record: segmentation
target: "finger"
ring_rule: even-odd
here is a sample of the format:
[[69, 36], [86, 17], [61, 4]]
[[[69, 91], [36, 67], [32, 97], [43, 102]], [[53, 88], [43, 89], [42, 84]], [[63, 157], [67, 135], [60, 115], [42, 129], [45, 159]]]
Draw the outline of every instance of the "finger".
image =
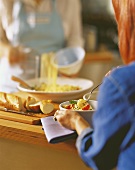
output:
[[54, 115], [54, 118], [53, 116], [54, 121], [57, 121], [57, 117], [65, 114], [63, 114], [63, 111], [59, 110], [57, 110]]
[[53, 120], [56, 121], [62, 116], [64, 115], [62, 114], [56, 114], [58, 115], [54, 115]]
[[54, 115], [55, 118], [59, 113], [59, 110], [57, 110]]
[[57, 110], [54, 115], [56, 116], [59, 115], [64, 115], [65, 111], [61, 110]]
[[54, 121], [57, 121], [57, 119], [55, 115], [53, 118]]
[[57, 121], [57, 118], [56, 117], [58, 113], [58, 110], [57, 110], [54, 115], [53, 118], [54, 121]]

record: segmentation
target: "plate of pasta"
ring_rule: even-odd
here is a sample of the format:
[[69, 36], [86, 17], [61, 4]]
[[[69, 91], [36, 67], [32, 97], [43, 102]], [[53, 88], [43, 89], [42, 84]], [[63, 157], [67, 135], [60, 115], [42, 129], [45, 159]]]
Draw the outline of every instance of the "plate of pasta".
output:
[[31, 87], [32, 85], [32, 89], [29, 89], [19, 84], [17, 87], [19, 91], [25, 92], [34, 97], [35, 97], [40, 100], [47, 99], [49, 99], [53, 101], [54, 102], [61, 102], [69, 100], [77, 99], [82, 98], [82, 96], [86, 93], [90, 91], [90, 89], [93, 85], [93, 81], [87, 79], [81, 78], [71, 78], [61, 77], [57, 77], [57, 78], [55, 81], [50, 79], [41, 78], [31, 79], [26, 81]]

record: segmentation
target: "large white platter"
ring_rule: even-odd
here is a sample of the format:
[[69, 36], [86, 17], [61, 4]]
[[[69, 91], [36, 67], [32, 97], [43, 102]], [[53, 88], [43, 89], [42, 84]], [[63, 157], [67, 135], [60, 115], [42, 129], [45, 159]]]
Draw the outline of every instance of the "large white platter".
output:
[[[89, 92], [91, 87], [93, 86], [93, 82], [91, 80], [80, 78], [68, 78], [58, 77], [57, 80], [57, 84], [64, 85], [66, 84], [71, 85], [78, 86], [82, 88], [79, 90], [70, 91], [66, 92], [51, 92], [37, 91], [31, 90], [26, 88], [21, 85], [18, 85], [17, 87], [20, 91], [27, 92], [29, 95], [34, 97], [38, 99], [39, 100], [50, 99], [55, 102], [63, 102], [68, 100], [72, 100], [82, 98], [85, 93]], [[32, 86], [39, 85], [43, 82], [47, 82], [47, 80], [43, 78], [36, 78], [38, 79], [33, 79], [25, 81]]]

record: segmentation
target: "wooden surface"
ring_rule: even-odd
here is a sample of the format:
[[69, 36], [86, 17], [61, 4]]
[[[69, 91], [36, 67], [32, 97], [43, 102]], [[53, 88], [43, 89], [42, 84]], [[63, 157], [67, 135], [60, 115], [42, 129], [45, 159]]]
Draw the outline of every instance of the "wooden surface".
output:
[[60, 143], [56, 144], [52, 144], [48, 143], [48, 142], [45, 135], [41, 125], [32, 125], [18, 122], [1, 119], [0, 120], [0, 138], [8, 139], [18, 141], [27, 143], [32, 144], [34, 144], [45, 147], [53, 148], [57, 150], [61, 150], [71, 152], [77, 154], [77, 152], [75, 146], [75, 139], [71, 139], [67, 141]]
[[10, 112], [8, 112], [0, 111], [0, 119], [2, 119], [14, 121], [25, 123], [29, 124], [33, 124], [37, 125], [40, 124], [40, 118], [35, 116], [28, 116], [14, 113]]
[[85, 62], [84, 60], [85, 63], [97, 61], [96, 62], [98, 61], [99, 62], [102, 61], [100, 62], [104, 61], [108, 61], [106, 62], [111, 61], [112, 61], [114, 57], [115, 56], [111, 53], [113, 52], [107, 51], [99, 51], [101, 52], [96, 52], [86, 53], [85, 58]]
[[[54, 108], [53, 112], [52, 112], [49, 114], [35, 114], [31, 116], [28, 116], [20, 114], [10, 112], [0, 111], [0, 119], [11, 120], [11, 121], [20, 122], [33, 125], [37, 125], [41, 124], [40, 120], [41, 118], [54, 115], [55, 112], [58, 108], [59, 110], [59, 105], [55, 103], [52, 104], [54, 104]], [[26, 93], [22, 92], [18, 92], [14, 94], [16, 94], [16, 95], [21, 97], [24, 98], [25, 98], [29, 95]]]
[[[36, 114], [34, 118], [34, 116], [28, 116], [11, 113], [0, 111], [0, 136], [1, 138], [10, 139], [17, 141], [25, 142], [27, 143], [39, 145], [47, 147], [55, 148], [55, 149], [67, 151], [75, 153], [77, 153], [75, 146], [75, 139], [70, 140], [65, 142], [60, 143], [56, 145], [53, 144], [49, 144], [42, 129], [42, 124], [41, 126], [40, 119], [41, 117], [45, 117], [45, 115], [42, 115]], [[27, 94], [23, 92], [17, 92], [16, 95], [23, 97], [27, 97]], [[54, 104], [55, 106], [55, 110], [58, 109], [58, 104]]]

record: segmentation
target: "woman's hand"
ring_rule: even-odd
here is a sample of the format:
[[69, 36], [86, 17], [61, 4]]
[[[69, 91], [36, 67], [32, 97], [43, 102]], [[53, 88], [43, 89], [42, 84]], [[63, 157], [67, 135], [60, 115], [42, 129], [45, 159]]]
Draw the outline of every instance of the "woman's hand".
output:
[[54, 116], [59, 123], [66, 128], [77, 131], [78, 135], [86, 128], [90, 126], [82, 117], [83, 116], [80, 116], [77, 112], [69, 110], [64, 110], [66, 111], [61, 110], [57, 110], [54, 115]]
[[79, 115], [77, 112], [73, 112], [69, 110], [64, 111], [60, 110], [58, 110], [56, 111], [54, 116], [61, 125], [69, 129], [76, 130], [75, 123], [76, 125], [76, 120], [78, 119]]

